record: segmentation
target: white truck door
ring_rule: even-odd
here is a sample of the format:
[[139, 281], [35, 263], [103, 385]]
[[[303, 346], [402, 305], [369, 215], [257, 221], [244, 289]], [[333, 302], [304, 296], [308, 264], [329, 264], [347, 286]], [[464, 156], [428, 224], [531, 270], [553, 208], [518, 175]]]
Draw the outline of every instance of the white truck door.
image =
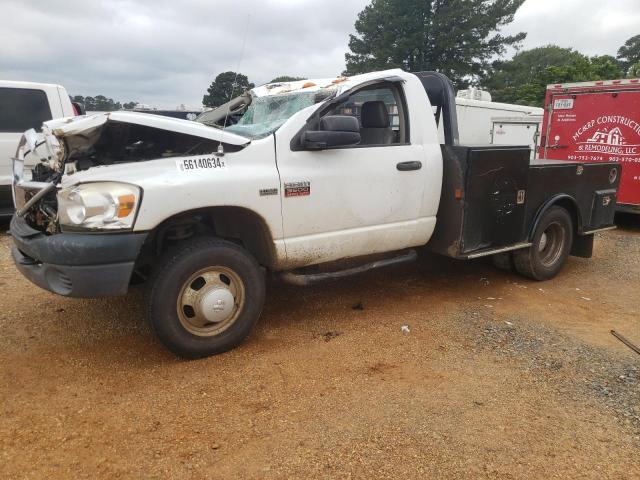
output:
[[358, 146], [332, 148], [320, 151], [292, 151], [290, 132], [277, 132], [277, 162], [281, 179], [282, 215], [288, 266], [292, 268], [345, 258], [396, 250], [423, 244], [431, 233], [436, 217], [426, 215], [422, 208], [425, 187], [432, 163], [426, 161], [424, 148], [420, 143], [412, 144], [409, 137], [408, 112], [400, 86], [388, 83], [370, 86], [354, 92], [348, 100], [324, 114], [331, 115], [351, 115], [359, 117], [362, 141]]

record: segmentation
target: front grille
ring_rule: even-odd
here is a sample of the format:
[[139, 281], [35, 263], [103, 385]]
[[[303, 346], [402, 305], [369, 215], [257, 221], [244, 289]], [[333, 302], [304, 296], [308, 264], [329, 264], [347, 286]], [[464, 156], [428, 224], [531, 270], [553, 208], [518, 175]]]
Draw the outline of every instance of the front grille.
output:
[[13, 178], [12, 182], [13, 190], [13, 200], [17, 210], [23, 208], [30, 198], [35, 195], [41, 190], [49, 187], [50, 183], [46, 182], [32, 181], [33, 175], [31, 171], [25, 169], [24, 152], [25, 145], [22, 140], [16, 154], [16, 157], [12, 158], [12, 166]]
[[55, 220], [57, 207], [55, 196], [55, 184], [51, 182], [46, 182], [26, 180], [26, 176], [32, 177], [34, 175], [29, 171], [25, 176], [24, 161], [22, 153], [22, 147], [18, 149], [18, 158], [13, 158], [13, 183], [12, 187], [13, 199], [16, 211], [16, 215], [25, 219], [30, 226], [37, 228], [41, 231], [47, 231], [52, 232], [51, 227], [56, 228], [52, 220]]

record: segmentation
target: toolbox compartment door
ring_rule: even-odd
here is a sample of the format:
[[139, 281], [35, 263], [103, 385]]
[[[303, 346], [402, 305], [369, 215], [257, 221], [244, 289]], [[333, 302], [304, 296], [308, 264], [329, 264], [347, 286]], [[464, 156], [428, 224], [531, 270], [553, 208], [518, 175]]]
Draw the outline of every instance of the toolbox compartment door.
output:
[[441, 254], [457, 258], [463, 258], [468, 254], [482, 250], [494, 249], [518, 243], [525, 237], [525, 202], [528, 179], [530, 148], [520, 146], [453, 146], [443, 145], [443, 186], [435, 232], [428, 245], [429, 249]]
[[599, 190], [594, 192], [591, 216], [590, 227], [594, 229], [605, 227], [612, 224], [615, 214], [617, 197], [615, 189], [608, 189], [606, 190]]

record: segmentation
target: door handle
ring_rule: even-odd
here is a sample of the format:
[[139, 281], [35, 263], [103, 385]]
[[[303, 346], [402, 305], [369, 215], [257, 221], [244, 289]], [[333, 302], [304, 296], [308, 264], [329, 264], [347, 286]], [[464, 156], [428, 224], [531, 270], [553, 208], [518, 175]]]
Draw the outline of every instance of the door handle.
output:
[[406, 162], [401, 162], [396, 165], [398, 171], [407, 171], [418, 170], [422, 168], [422, 163], [419, 161], [408, 161]]

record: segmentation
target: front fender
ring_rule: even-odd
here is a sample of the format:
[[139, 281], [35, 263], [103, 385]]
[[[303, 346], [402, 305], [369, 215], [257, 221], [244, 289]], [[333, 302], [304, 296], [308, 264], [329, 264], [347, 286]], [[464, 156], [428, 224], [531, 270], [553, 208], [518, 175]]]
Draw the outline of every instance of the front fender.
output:
[[219, 157], [215, 153], [207, 156], [179, 157], [165, 158], [95, 167], [69, 175], [64, 176], [62, 186], [66, 187], [78, 183], [103, 181], [124, 182], [140, 186], [144, 193], [133, 231], [150, 231], [167, 219], [186, 212], [207, 208], [232, 206], [252, 211], [264, 219], [275, 240], [282, 238], [280, 182], [275, 160], [275, 151], [273, 135], [253, 142], [243, 150], [224, 155], [224, 168], [206, 169], [191, 169], [179, 168], [183, 160], [197, 160], [203, 157]]

